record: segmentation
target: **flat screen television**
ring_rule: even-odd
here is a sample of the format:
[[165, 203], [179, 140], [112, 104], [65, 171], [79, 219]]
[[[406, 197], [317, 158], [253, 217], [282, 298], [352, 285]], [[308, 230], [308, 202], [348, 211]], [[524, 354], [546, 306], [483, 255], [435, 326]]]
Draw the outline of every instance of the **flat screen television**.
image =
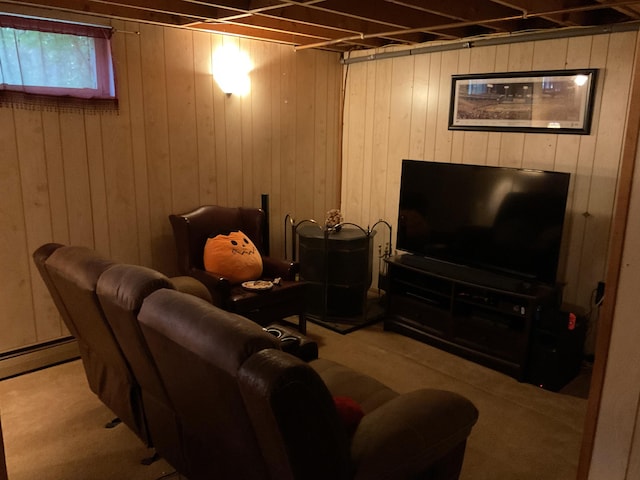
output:
[[513, 168], [410, 160], [403, 160], [402, 164], [396, 249], [422, 257], [486, 271], [525, 281], [552, 284], [556, 282], [570, 174], [566, 173]]

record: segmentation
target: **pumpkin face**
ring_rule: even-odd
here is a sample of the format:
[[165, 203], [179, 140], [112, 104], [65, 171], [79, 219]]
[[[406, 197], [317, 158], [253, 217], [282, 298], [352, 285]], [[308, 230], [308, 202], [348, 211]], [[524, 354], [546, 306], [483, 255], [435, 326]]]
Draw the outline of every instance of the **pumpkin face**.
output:
[[224, 277], [234, 284], [257, 279], [261, 276], [263, 267], [261, 255], [251, 240], [241, 230], [225, 235], [218, 235], [207, 240], [204, 250], [204, 265], [206, 270]]

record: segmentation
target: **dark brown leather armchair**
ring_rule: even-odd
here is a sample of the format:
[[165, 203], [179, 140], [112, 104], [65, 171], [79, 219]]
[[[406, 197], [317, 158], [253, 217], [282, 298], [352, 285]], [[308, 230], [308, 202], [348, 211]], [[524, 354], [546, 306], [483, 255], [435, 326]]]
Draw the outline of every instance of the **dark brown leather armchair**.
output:
[[[189, 480], [211, 479], [276, 480], [413, 480], [417, 479], [454, 480], [460, 476], [467, 438], [477, 420], [478, 412], [474, 405], [461, 395], [443, 390], [425, 389], [399, 394], [374, 379], [342, 365], [322, 358], [307, 363], [282, 351], [277, 340], [253, 323], [177, 291], [162, 289], [154, 292], [146, 298], [138, 316], [142, 332], [184, 429], [184, 447], [190, 468]], [[361, 405], [364, 415], [353, 433], [343, 422], [334, 404], [334, 397], [350, 397]]]
[[[230, 207], [207, 205], [183, 214], [171, 214], [169, 218], [172, 226], [176, 246], [179, 272], [183, 275], [191, 275], [206, 285], [211, 294], [214, 304], [224, 309], [244, 316], [264, 326], [294, 315], [299, 316], [299, 331], [306, 334], [306, 321], [304, 315], [305, 282], [294, 281], [297, 270], [297, 264], [270, 257], [264, 252], [266, 217], [264, 211], [258, 208]], [[205, 244], [209, 237], [239, 230], [246, 234], [251, 240], [261, 254], [263, 263], [263, 278], [271, 280], [281, 278], [281, 283], [269, 291], [257, 293], [247, 291], [239, 285], [233, 285], [227, 278], [205, 270], [203, 257]]]

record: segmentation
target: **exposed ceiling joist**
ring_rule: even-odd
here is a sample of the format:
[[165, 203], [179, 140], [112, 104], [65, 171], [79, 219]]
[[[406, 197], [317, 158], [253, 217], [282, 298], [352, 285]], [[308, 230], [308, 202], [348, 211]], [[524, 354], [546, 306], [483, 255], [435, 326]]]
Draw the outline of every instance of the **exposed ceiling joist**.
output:
[[448, 0], [276, 0], [26, 0], [0, 0], [0, 5], [19, 5], [142, 22], [203, 30], [292, 45], [298, 49], [319, 48], [341, 52], [392, 45], [411, 45], [437, 40], [454, 40], [487, 35], [546, 30], [571, 27], [591, 27], [640, 21], [640, 0], [475, 0], [471, 2], [459, 2]]

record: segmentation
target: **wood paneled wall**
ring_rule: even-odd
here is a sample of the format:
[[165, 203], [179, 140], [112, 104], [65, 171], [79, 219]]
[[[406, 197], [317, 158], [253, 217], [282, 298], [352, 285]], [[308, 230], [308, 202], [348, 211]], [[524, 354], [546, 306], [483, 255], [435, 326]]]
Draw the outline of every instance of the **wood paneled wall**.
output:
[[[604, 280], [609, 236], [635, 48], [637, 31], [478, 47], [352, 63], [346, 67], [343, 155], [342, 209], [347, 220], [367, 225], [382, 217], [396, 227], [401, 163], [403, 158], [449, 162], [521, 167], [568, 172], [572, 174], [558, 280], [565, 283], [563, 301], [589, 309], [597, 281]], [[571, 135], [448, 131], [451, 74], [587, 68], [599, 68], [591, 135]], [[370, 50], [357, 55], [371, 55]]]
[[[284, 216], [289, 213], [298, 218], [323, 218], [326, 211], [339, 203], [341, 71], [338, 54], [319, 51], [294, 52], [291, 47], [180, 29], [116, 21], [112, 44], [120, 103], [119, 114], [66, 113], [0, 108], [0, 189], [2, 193], [0, 243], [0, 352], [49, 340], [68, 334], [30, 258], [35, 249], [48, 241], [88, 246], [116, 260], [154, 267], [169, 275], [175, 274], [175, 250], [168, 215], [189, 210], [203, 204], [260, 206], [261, 194], [269, 194], [272, 254], [283, 255]], [[235, 43], [252, 58], [251, 93], [244, 97], [223, 94], [211, 77], [211, 56], [217, 47], [228, 42]]]
[[640, 478], [640, 367], [640, 351], [637, 346], [640, 335], [640, 324], [637, 319], [640, 308], [640, 297], [637, 292], [640, 280], [640, 182], [639, 157], [636, 157], [636, 166], [633, 175], [626, 229], [620, 254], [621, 258], [617, 290], [607, 297], [609, 310], [614, 311], [606, 367], [606, 376], [603, 384], [592, 457], [588, 476], [589, 480], [606, 480], [615, 478], [629, 480]]

